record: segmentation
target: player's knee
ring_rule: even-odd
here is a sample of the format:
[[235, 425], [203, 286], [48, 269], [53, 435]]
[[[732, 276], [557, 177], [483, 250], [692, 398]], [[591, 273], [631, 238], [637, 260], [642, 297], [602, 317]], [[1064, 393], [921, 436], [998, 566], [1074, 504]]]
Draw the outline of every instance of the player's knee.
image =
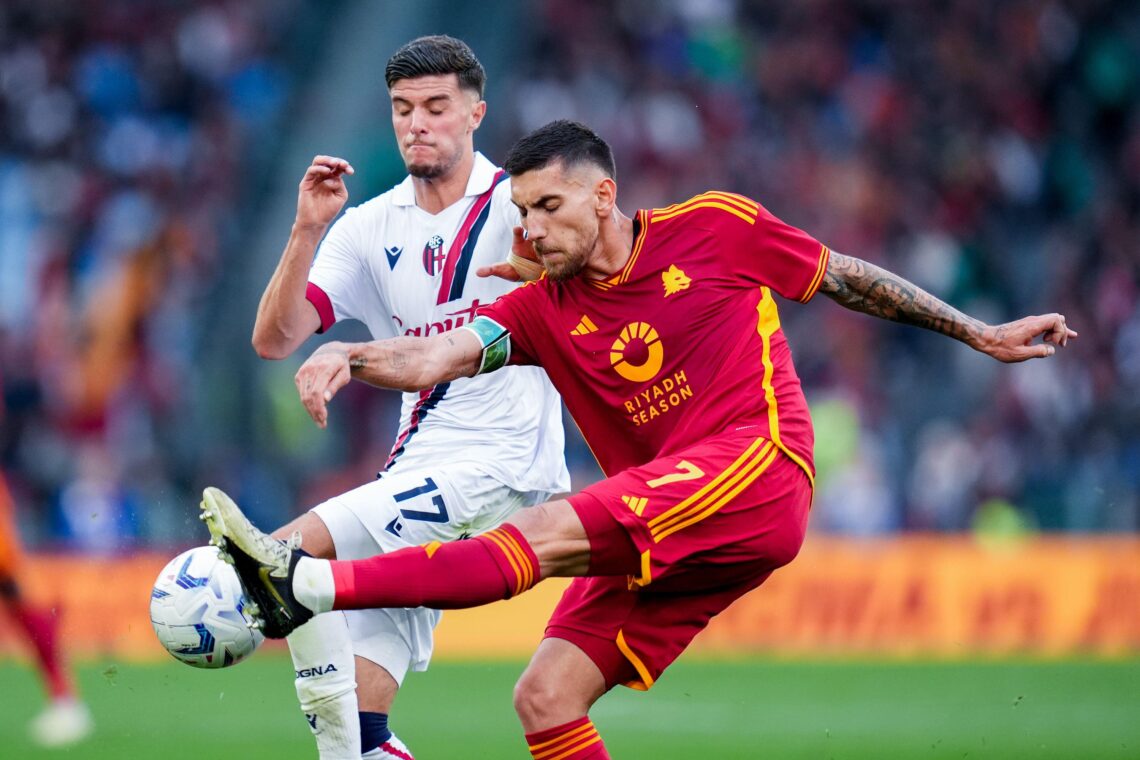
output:
[[546, 724], [550, 719], [565, 710], [565, 694], [554, 679], [545, 677], [542, 673], [528, 670], [520, 678], [515, 686], [513, 698], [515, 711], [524, 725]]

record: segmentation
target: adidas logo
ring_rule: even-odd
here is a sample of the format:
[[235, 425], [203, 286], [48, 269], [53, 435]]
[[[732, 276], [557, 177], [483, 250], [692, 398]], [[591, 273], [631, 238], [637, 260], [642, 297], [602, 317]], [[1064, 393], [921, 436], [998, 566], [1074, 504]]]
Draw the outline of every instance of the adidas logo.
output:
[[622, 495], [622, 500], [637, 516], [641, 516], [646, 506], [648, 501], [647, 497], [637, 497]]
[[599, 329], [588, 316], [583, 315], [577, 326], [571, 331], [571, 335], [576, 336], [586, 335], [597, 331]]

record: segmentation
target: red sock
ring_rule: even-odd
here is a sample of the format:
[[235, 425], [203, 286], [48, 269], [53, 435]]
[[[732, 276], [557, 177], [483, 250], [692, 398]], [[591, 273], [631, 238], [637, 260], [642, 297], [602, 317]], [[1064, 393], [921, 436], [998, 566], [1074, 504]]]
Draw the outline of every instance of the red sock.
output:
[[335, 588], [334, 609], [396, 608], [424, 606], [439, 609], [464, 608], [478, 606], [517, 595], [532, 587], [538, 581], [539, 566], [537, 557], [519, 530], [508, 524], [470, 539], [445, 543], [436, 542], [362, 560], [331, 562]]
[[49, 610], [34, 607], [20, 600], [11, 607], [14, 617], [25, 631], [34, 648], [38, 665], [43, 676], [50, 696], [54, 699], [70, 697], [74, 695], [74, 689], [57, 643], [58, 620]]
[[534, 760], [609, 760], [610, 757], [600, 736], [588, 716], [583, 717], [559, 726], [525, 735], [529, 750]]

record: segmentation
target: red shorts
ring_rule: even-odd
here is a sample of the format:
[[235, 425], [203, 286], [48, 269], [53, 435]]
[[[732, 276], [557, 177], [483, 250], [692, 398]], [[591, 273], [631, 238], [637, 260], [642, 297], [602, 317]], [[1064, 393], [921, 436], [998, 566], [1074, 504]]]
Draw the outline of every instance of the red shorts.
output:
[[586, 528], [595, 558], [630, 553], [630, 541], [637, 550], [639, 573], [628, 576], [598, 576], [575, 579], [564, 594], [547, 627], [546, 636], [568, 640], [583, 650], [600, 667], [609, 688], [619, 683], [646, 690], [712, 618], [796, 556], [804, 539], [812, 495], [810, 480], [802, 468], [751, 429], [709, 439], [686, 450], [625, 471], [589, 487], [568, 499]]

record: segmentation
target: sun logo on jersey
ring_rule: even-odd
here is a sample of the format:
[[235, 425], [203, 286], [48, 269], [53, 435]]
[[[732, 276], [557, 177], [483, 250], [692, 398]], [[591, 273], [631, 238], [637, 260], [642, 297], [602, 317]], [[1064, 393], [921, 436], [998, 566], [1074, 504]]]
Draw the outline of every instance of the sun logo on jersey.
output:
[[666, 297], [674, 294], [689, 288], [691, 280], [680, 268], [675, 265], [671, 265], [668, 270], [661, 274]]
[[442, 237], [438, 235], [434, 235], [428, 241], [423, 250], [423, 254], [422, 259], [424, 268], [428, 275], [433, 277], [442, 270], [444, 264], [446, 259], [446, 253], [443, 249], [443, 241]]
[[642, 322], [632, 322], [626, 326], [611, 347], [610, 359], [614, 370], [625, 379], [635, 382], [645, 382], [655, 377], [661, 369], [663, 362], [663, 348], [657, 331], [649, 324]]

